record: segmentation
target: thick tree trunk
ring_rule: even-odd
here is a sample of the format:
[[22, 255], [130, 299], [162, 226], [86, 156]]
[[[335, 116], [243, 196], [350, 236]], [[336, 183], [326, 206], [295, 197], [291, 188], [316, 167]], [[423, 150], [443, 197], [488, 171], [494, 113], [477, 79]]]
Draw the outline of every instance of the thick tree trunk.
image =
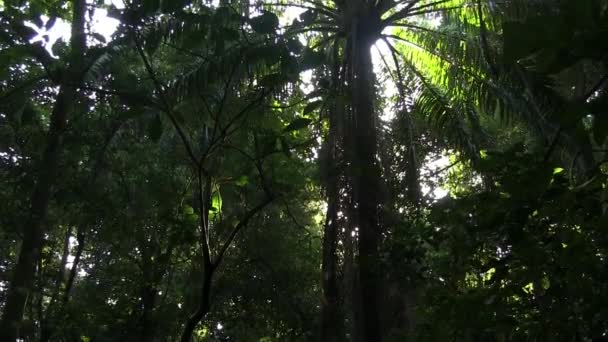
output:
[[35, 188], [31, 197], [30, 214], [23, 227], [23, 238], [18, 260], [15, 266], [7, 294], [7, 298], [2, 319], [0, 323], [0, 341], [15, 341], [19, 335], [19, 326], [22, 320], [24, 309], [33, 284], [36, 266], [43, 243], [44, 229], [52, 187], [58, 170], [62, 141], [69, 114], [72, 110], [77, 94], [77, 88], [73, 85], [80, 79], [81, 65], [84, 58], [84, 51], [86, 47], [86, 39], [84, 31], [86, 6], [85, 0], [73, 0], [74, 8], [71, 45], [72, 49], [71, 62], [56, 100], [51, 116], [51, 121], [41, 165]]
[[352, 164], [353, 172], [353, 195], [355, 206], [355, 222], [359, 232], [358, 245], [358, 260], [360, 289], [359, 294], [362, 308], [363, 340], [378, 342], [382, 340], [379, 312], [381, 276], [380, 269], [380, 261], [378, 248], [381, 235], [381, 230], [379, 222], [380, 199], [379, 192], [380, 174], [376, 159], [377, 149], [377, 142], [374, 103], [375, 94], [373, 69], [371, 57], [371, 47], [374, 42], [375, 36], [370, 30], [373, 18], [363, 18], [366, 20], [354, 21], [353, 28], [352, 74], [351, 78], [353, 113], [352, 124], [352, 133], [354, 140], [354, 148]]

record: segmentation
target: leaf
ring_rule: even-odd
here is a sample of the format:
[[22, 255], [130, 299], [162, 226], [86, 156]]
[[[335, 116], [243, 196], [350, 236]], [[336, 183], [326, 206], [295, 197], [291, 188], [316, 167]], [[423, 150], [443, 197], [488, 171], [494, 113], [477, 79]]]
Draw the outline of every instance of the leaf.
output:
[[297, 39], [289, 39], [286, 44], [289, 51], [295, 53], [300, 53], [303, 49], [304, 48], [301, 42]]
[[323, 64], [325, 60], [325, 56], [323, 53], [306, 47], [302, 53], [301, 62], [302, 70], [305, 70], [315, 68]]
[[157, 114], [150, 123], [148, 127], [148, 135], [151, 140], [155, 142], [158, 142], [162, 135], [163, 129], [162, 122], [159, 114]]
[[299, 17], [299, 19], [302, 25], [305, 26], [312, 24], [316, 19], [318, 15], [318, 12], [311, 9], [304, 11]]
[[289, 125], [284, 128], [283, 132], [289, 132], [299, 130], [304, 128], [308, 126], [312, 121], [312, 120], [308, 118], [300, 117], [291, 122]]
[[185, 205], [183, 209], [183, 213], [186, 215], [190, 215], [194, 214], [194, 210], [193, 207], [189, 206], [190, 205]]
[[280, 146], [282, 151], [286, 156], [286, 157], [290, 158], [292, 154], [290, 148], [290, 147], [285, 136], [280, 136], [282, 137], [279, 137]]
[[311, 113], [320, 107], [323, 103], [323, 101], [319, 100], [318, 101], [314, 101], [309, 103], [304, 109], [303, 111], [303, 115], [307, 115]]
[[275, 32], [279, 25], [279, 20], [276, 14], [272, 13], [273, 12], [264, 11], [262, 15], [250, 19], [250, 24], [253, 30], [258, 33], [263, 34], [270, 34]]
[[249, 182], [249, 180], [247, 176], [243, 175], [241, 176], [235, 180], [235, 185], [242, 187], [246, 186]]
[[35, 109], [31, 104], [27, 104], [24, 108], [22, 113], [21, 116], [21, 124], [24, 126], [33, 124], [36, 122], [37, 114], [36, 110]]
[[45, 29], [48, 30], [50, 30], [55, 24], [57, 20], [57, 17], [55, 16], [51, 16], [47, 21], [45, 25]]
[[287, 76], [281, 73], [274, 73], [264, 76], [259, 82], [259, 83], [262, 87], [271, 88], [275, 86], [278, 86], [282, 84], [288, 80]]
[[102, 35], [98, 33], [93, 33], [92, 35], [95, 39], [103, 44], [105, 44], [107, 42], [105, 37]]
[[215, 191], [212, 195], [211, 202], [211, 206], [209, 210], [209, 212], [213, 214], [212, 217], [221, 212], [222, 206], [222, 200], [221, 195], [219, 191]]

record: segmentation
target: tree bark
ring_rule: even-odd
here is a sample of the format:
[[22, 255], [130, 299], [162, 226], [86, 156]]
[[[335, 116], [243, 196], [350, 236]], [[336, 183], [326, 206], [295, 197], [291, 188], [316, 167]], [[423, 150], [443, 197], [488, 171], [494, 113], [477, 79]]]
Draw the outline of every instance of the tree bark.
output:
[[23, 226], [23, 237], [19, 257], [15, 266], [7, 294], [7, 298], [2, 319], [0, 323], [0, 341], [15, 341], [19, 336], [19, 326], [22, 320], [25, 306], [33, 285], [36, 266], [43, 243], [44, 231], [44, 226], [47, 216], [49, 202], [53, 185], [58, 172], [59, 160], [62, 147], [62, 140], [67, 123], [68, 117], [72, 110], [77, 96], [77, 89], [73, 84], [78, 84], [81, 78], [82, 64], [86, 47], [86, 38], [84, 29], [85, 21], [86, 4], [85, 0], [74, 0], [71, 46], [72, 50], [69, 67], [64, 78], [51, 115], [51, 121], [45, 149], [43, 153], [41, 167], [31, 199], [30, 214]]
[[[339, 117], [344, 111], [340, 101], [336, 101], [333, 110], [329, 110], [329, 132], [325, 142], [321, 168], [325, 168], [325, 178], [324, 185], [328, 207], [325, 220], [322, 250], [322, 284], [323, 296], [321, 308], [321, 322], [320, 341], [341, 341], [345, 340], [344, 329], [344, 318], [341, 310], [338, 280], [338, 266], [337, 249], [339, 236], [340, 222], [338, 215], [341, 205], [339, 194], [341, 174], [338, 164], [341, 157], [341, 146], [343, 130], [340, 124], [344, 119]], [[334, 85], [338, 80], [339, 70], [336, 63], [333, 71]]]
[[62, 302], [62, 306], [64, 306], [68, 303], [71, 290], [73, 286], [77, 273], [79, 264], [84, 250], [85, 242], [85, 234], [83, 225], [78, 227], [77, 234], [77, 241], [78, 243], [75, 256], [68, 276], [64, 290]]
[[55, 280], [55, 286], [45, 315], [41, 315], [40, 323], [41, 329], [40, 342], [46, 342], [50, 340], [50, 335], [52, 331], [52, 327], [55, 314], [55, 307], [63, 284], [65, 280], [67, 260], [68, 259], [70, 246], [69, 245], [70, 239], [72, 232], [72, 228], [68, 226], [64, 239], [62, 256], [57, 276]]
[[210, 297], [212, 281], [215, 269], [215, 265], [211, 261], [209, 242], [209, 209], [211, 205], [211, 177], [207, 176], [203, 181], [203, 172], [202, 167], [199, 167], [198, 174], [198, 186], [199, 192], [198, 196], [201, 233], [201, 244], [203, 256], [203, 280], [200, 295], [200, 302], [198, 308], [189, 318], [186, 323], [180, 339], [181, 342], [190, 342], [194, 330], [201, 320], [206, 316], [210, 309]]
[[375, 94], [373, 69], [371, 55], [371, 48], [377, 36], [373, 29], [374, 18], [372, 13], [366, 13], [366, 17], [356, 18], [353, 23], [352, 32], [353, 45], [352, 50], [351, 79], [353, 114], [351, 125], [352, 135], [354, 139], [354, 150], [352, 154], [353, 182], [353, 197], [355, 205], [355, 215], [354, 219], [359, 232], [358, 243], [359, 295], [362, 309], [363, 341], [378, 342], [382, 340], [379, 312], [381, 275], [379, 269], [381, 265], [378, 250], [381, 233], [381, 228], [379, 222], [380, 198], [379, 194], [380, 174], [376, 159], [377, 149], [377, 141], [374, 104]]
[[199, 323], [206, 315], [209, 311], [210, 307], [210, 297], [213, 274], [214, 274], [214, 269], [210, 264], [209, 267], [205, 267], [203, 277], [203, 283], [201, 291], [201, 301], [198, 309], [187, 321], [180, 339], [181, 342], [190, 342], [193, 333], [196, 327]]
[[338, 202], [337, 188], [334, 183], [329, 185], [333, 188], [328, 191], [328, 206], [323, 238], [322, 265], [322, 280], [323, 298], [321, 312], [321, 332], [320, 341], [328, 341], [326, 342], [341, 341], [344, 339], [343, 333], [342, 318], [339, 312], [339, 289], [337, 281], [337, 256], [336, 252], [337, 248], [338, 232], [337, 202]]

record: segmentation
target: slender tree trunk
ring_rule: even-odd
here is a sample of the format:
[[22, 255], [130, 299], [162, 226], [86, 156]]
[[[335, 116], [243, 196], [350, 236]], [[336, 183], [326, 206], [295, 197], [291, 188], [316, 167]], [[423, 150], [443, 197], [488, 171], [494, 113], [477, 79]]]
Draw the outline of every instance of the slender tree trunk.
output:
[[200, 294], [200, 300], [198, 308], [189, 318], [186, 323], [180, 339], [181, 342], [190, 342], [193, 333], [195, 328], [204, 318], [210, 310], [210, 298], [212, 282], [215, 269], [215, 265], [211, 261], [208, 232], [209, 234], [209, 210], [211, 203], [211, 178], [207, 176], [204, 182], [203, 179], [202, 168], [198, 169], [198, 188], [200, 192], [198, 197], [201, 232], [201, 243], [203, 255], [203, 281]]
[[77, 96], [77, 88], [73, 85], [79, 82], [86, 43], [85, 30], [84, 32], [86, 5], [85, 0], [74, 0], [71, 46], [72, 50], [69, 67], [64, 78], [51, 115], [51, 121], [41, 165], [35, 188], [31, 197], [30, 215], [26, 220], [23, 227], [23, 236], [20, 253], [10, 283], [3, 315], [0, 324], [0, 341], [15, 341], [19, 336], [19, 327], [23, 317], [24, 309], [34, 281], [34, 276], [37, 262], [40, 257], [44, 234], [44, 226], [47, 216], [49, 202], [54, 181], [57, 175], [63, 135], [66, 127], [68, 117], [72, 110]]
[[336, 253], [338, 236], [337, 197], [337, 188], [335, 182], [329, 186], [333, 187], [328, 192], [328, 206], [323, 239], [322, 272], [322, 278], [323, 298], [321, 312], [321, 333], [320, 340], [325, 342], [340, 341], [344, 340], [342, 324], [342, 317], [339, 311], [339, 289], [337, 281], [337, 257]]
[[77, 243], [78, 243], [72, 266], [68, 275], [66, 283], [64, 290], [62, 301], [62, 307], [66, 306], [69, 300], [70, 293], [72, 288], [78, 271], [78, 267], [84, 250], [85, 244], [85, 233], [84, 228], [81, 224], [77, 231]]
[[201, 301], [198, 309], [187, 321], [180, 339], [181, 342], [190, 342], [193, 333], [196, 327], [199, 323], [206, 315], [209, 311], [210, 307], [210, 298], [211, 288], [214, 271], [212, 267], [205, 267], [203, 277], [203, 283], [201, 291]]
[[154, 286], [145, 285], [142, 290], [142, 306], [141, 327], [141, 342], [150, 342], [154, 340], [155, 333], [154, 324], [152, 317], [153, 312], [156, 300], [157, 293], [158, 289]]
[[[324, 145], [324, 156], [321, 161], [324, 165], [326, 180], [324, 186], [328, 205], [324, 230], [322, 250], [322, 283], [323, 297], [321, 311], [321, 324], [320, 341], [341, 341], [345, 340], [344, 329], [344, 318], [341, 311], [338, 281], [338, 266], [337, 249], [339, 236], [340, 222], [338, 215], [341, 202], [339, 196], [341, 173], [338, 165], [341, 155], [341, 145], [343, 130], [339, 123], [344, 121], [339, 116], [344, 113], [343, 107], [337, 100], [333, 109], [329, 111], [329, 132]], [[334, 83], [337, 83], [339, 70], [336, 66], [333, 71]]]
[[377, 149], [377, 142], [374, 103], [375, 98], [373, 69], [371, 57], [371, 47], [374, 42], [375, 36], [369, 31], [373, 18], [364, 17], [364, 20], [355, 20], [353, 27], [352, 73], [351, 80], [353, 108], [352, 129], [354, 140], [354, 148], [352, 164], [353, 170], [353, 195], [355, 206], [355, 222], [359, 232], [358, 245], [358, 261], [360, 289], [359, 293], [362, 309], [363, 341], [378, 342], [382, 340], [379, 312], [381, 276], [380, 271], [380, 261], [378, 248], [381, 235], [381, 230], [379, 222], [380, 198], [379, 194], [380, 174], [376, 159]]
[[72, 232], [72, 228], [68, 226], [64, 239], [62, 256], [57, 276], [55, 280], [55, 284], [49, 305], [48, 306], [46, 314], [40, 320], [41, 329], [40, 342], [46, 342], [50, 340], [53, 323], [56, 310], [56, 304], [65, 280], [67, 260], [69, 255], [69, 243]]

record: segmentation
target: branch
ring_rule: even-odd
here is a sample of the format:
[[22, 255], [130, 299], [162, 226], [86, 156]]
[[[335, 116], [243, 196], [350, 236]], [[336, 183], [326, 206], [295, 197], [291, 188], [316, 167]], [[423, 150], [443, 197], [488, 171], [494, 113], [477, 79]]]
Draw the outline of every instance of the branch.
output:
[[33, 85], [37, 82], [41, 81], [46, 78], [43, 76], [36, 76], [22, 82], [22, 83], [8, 90], [4, 93], [0, 95], [0, 102], [2, 102], [6, 100], [12, 96], [16, 93], [29, 87]]
[[594, 85], [586, 94], [583, 99], [584, 102], [588, 101], [596, 92], [601, 91], [604, 86], [608, 83], [608, 75], [605, 75], [605, 76], [601, 78], [599, 82]]
[[483, 11], [482, 7], [481, 0], [477, 0], [477, 10], [478, 18], [480, 22], [480, 32], [481, 50], [484, 58], [488, 64], [491, 73], [495, 78], [498, 77], [498, 72], [496, 67], [491, 59], [490, 55], [490, 51], [487, 36], [487, 28], [483, 16]]
[[[384, 22], [389, 25], [394, 22], [417, 14], [418, 13], [424, 13], [428, 11], [420, 11], [426, 8], [442, 4], [452, 0], [440, 0], [435, 2], [424, 5], [419, 6], [414, 8], [414, 7], [419, 1], [414, 1], [400, 11], [397, 12], [385, 19]], [[438, 9], [432, 10], [434, 11]]]
[[[48, 76], [53, 82], [58, 83], [54, 73], [52, 72], [56, 63], [55, 59], [51, 56], [41, 43], [40, 41], [32, 44], [29, 42], [32, 31], [33, 30], [22, 23], [15, 22], [14, 20], [8, 19], [9, 24], [11, 29], [21, 40], [25, 42], [25, 47], [30, 53], [42, 66]], [[14, 41], [6, 41], [10, 45], [14, 45]]]
[[227, 250], [230, 246], [238, 233], [245, 227], [246, 227], [250, 219], [254, 217], [257, 213], [263, 209], [275, 199], [271, 196], [267, 196], [260, 204], [253, 208], [248, 211], [234, 228], [228, 238], [223, 245], [216, 259], [212, 264], [215, 269], [222, 261], [222, 260]]
[[164, 89], [146, 55], [142, 47], [137, 38], [136, 32], [133, 32], [134, 43], [148, 73], [154, 84], [163, 105], [165, 113], [166, 113], [182, 141], [189, 157], [194, 166], [198, 166], [200, 165], [186, 134], [179, 124], [166, 97]]

